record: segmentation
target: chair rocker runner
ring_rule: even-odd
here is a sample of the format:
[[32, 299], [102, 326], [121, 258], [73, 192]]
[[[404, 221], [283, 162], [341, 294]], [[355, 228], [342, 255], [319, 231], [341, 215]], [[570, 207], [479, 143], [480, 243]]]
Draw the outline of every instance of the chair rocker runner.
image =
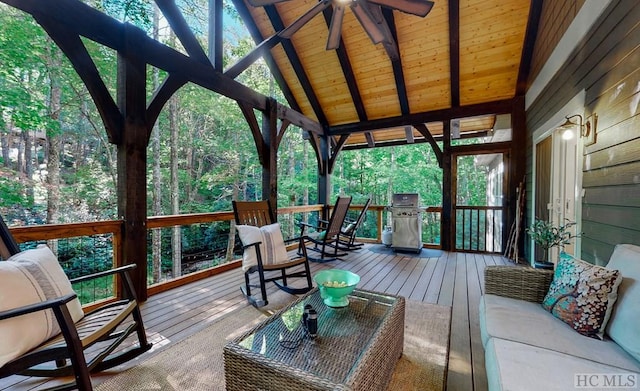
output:
[[[348, 254], [337, 251], [345, 251], [346, 249], [340, 245], [340, 233], [351, 201], [351, 197], [340, 196], [337, 200], [328, 221], [320, 220], [321, 225], [315, 226], [305, 223], [300, 223], [301, 229], [301, 235], [314, 244], [313, 250], [320, 253], [320, 258], [309, 258], [310, 260], [318, 262], [327, 262], [336, 260], [339, 257], [347, 255]], [[304, 235], [305, 227], [315, 228], [315, 232]]]
[[355, 242], [356, 237], [356, 233], [364, 221], [366, 216], [367, 211], [371, 203], [371, 198], [369, 198], [364, 205], [360, 212], [358, 216], [355, 220], [350, 220], [347, 218], [345, 218], [345, 223], [347, 225], [343, 227], [340, 232], [340, 238], [339, 243], [344, 249], [348, 251], [360, 249], [364, 244]]
[[[140, 311], [129, 273], [136, 265], [130, 265], [69, 280], [60, 266], [54, 254], [45, 246], [22, 252], [0, 216], [0, 254], [5, 261], [0, 261], [0, 278], [5, 286], [13, 284], [12, 290], [20, 291], [10, 295], [4, 295], [0, 286], [0, 338], [3, 342], [0, 348], [0, 378], [15, 375], [46, 377], [74, 376], [74, 380], [70, 383], [54, 386], [49, 390], [92, 390], [90, 374], [108, 369], [130, 360], [149, 350], [152, 345], [148, 343]], [[123, 298], [108, 302], [85, 314], [70, 284], [88, 281], [111, 275], [118, 275], [123, 287]], [[119, 345], [135, 332], [137, 343], [127, 348], [116, 351]], [[15, 305], [7, 300], [22, 300], [21, 304]], [[37, 338], [45, 334], [41, 341]], [[85, 354], [91, 346], [90, 353]]]
[[[284, 241], [280, 227], [268, 200], [263, 201], [233, 201], [234, 215], [239, 237], [242, 243], [243, 255], [243, 267], [245, 279], [245, 284], [241, 289], [250, 304], [256, 307], [268, 305], [266, 282], [272, 282], [283, 291], [293, 294], [301, 294], [310, 291], [312, 287], [311, 274], [307, 257], [306, 248], [296, 259], [289, 259], [286, 248], [286, 243], [296, 241], [303, 242], [303, 237], [295, 238]], [[288, 285], [290, 278], [306, 278], [306, 286], [298, 288]], [[259, 284], [251, 284], [251, 276], [254, 272], [258, 274]], [[251, 287], [260, 289], [260, 298], [253, 297]]]

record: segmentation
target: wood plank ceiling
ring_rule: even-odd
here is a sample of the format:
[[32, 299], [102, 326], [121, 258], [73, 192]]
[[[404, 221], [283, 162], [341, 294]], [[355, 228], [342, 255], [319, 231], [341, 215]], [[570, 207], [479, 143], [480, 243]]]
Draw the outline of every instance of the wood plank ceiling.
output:
[[350, 134], [345, 147], [357, 148], [425, 141], [425, 135], [410, 125], [424, 124], [437, 141], [442, 137], [443, 121], [470, 116], [460, 122], [461, 135], [481, 134], [492, 129], [497, 112], [491, 112], [492, 108], [500, 108], [515, 97], [523, 95], [539, 13], [529, 11], [541, 7], [541, 0], [436, 0], [432, 11], [424, 18], [382, 8], [383, 15], [395, 39], [400, 58], [391, 59], [383, 44], [374, 45], [352, 12], [345, 11], [342, 29], [342, 39], [337, 50], [325, 50], [333, 7], [329, 7], [306, 24], [288, 40], [273, 36], [316, 4], [318, 0], [289, 0], [262, 7], [254, 7], [244, 0], [233, 0], [257, 44], [269, 39], [275, 43], [265, 57], [292, 108], [317, 121], [333, 136]]

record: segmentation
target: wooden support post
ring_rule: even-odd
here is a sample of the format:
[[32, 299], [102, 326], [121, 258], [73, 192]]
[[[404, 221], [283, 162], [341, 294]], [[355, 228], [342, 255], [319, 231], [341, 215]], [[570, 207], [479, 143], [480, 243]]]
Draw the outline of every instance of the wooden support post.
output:
[[323, 163], [322, 168], [318, 174], [318, 204], [328, 205], [330, 200], [331, 187], [330, 180], [330, 169], [329, 171], [330, 163], [330, 141], [328, 136], [322, 136], [319, 138], [320, 144], [320, 157]]
[[[504, 165], [511, 168], [508, 174], [508, 182], [507, 187], [508, 191], [507, 218], [507, 223], [506, 227], [510, 227], [516, 218], [518, 199], [518, 195], [516, 190], [521, 182], [525, 179], [526, 159], [526, 136], [527, 132], [526, 125], [525, 96], [519, 96], [514, 98], [513, 103], [513, 107], [511, 116], [512, 136], [510, 160], [509, 164]], [[518, 240], [517, 247], [519, 249], [516, 260], [520, 257], [524, 257], [524, 239], [526, 235], [520, 235]], [[508, 238], [508, 230], [503, 230], [503, 244], [506, 245]], [[505, 247], [501, 250], [504, 254]], [[517, 230], [523, 227], [516, 227]]]
[[124, 118], [124, 123], [117, 154], [118, 164], [117, 170], [118, 174], [118, 216], [124, 220], [123, 235], [122, 258], [126, 264], [137, 263], [132, 277], [138, 299], [143, 301], [147, 299], [147, 190], [146, 186], [147, 158], [146, 89], [146, 63], [137, 55], [138, 49], [129, 43], [133, 42], [131, 34], [144, 34], [138, 29], [130, 26], [126, 29], [125, 39], [129, 44], [124, 51], [118, 52], [118, 76], [117, 101]]
[[442, 157], [443, 179], [443, 193], [441, 220], [441, 248], [445, 251], [450, 251], [454, 248], [453, 241], [455, 237], [455, 229], [453, 219], [453, 204], [452, 197], [453, 193], [452, 184], [453, 173], [451, 144], [450, 119], [443, 121], [443, 152]]
[[264, 147], [268, 157], [264, 158], [262, 181], [262, 191], [263, 199], [268, 199], [275, 213], [277, 213], [278, 188], [277, 185], [277, 162], [278, 140], [277, 115], [277, 101], [270, 97], [267, 101], [267, 109], [263, 114], [262, 136], [264, 141]]

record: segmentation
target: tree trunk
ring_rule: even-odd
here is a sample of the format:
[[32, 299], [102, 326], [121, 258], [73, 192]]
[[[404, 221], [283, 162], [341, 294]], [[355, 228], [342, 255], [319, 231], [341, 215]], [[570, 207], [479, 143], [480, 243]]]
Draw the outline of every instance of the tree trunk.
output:
[[[309, 183], [309, 179], [306, 175], [308, 175], [307, 167], [307, 163], [309, 160], [309, 148], [308, 150], [309, 143], [305, 141], [301, 144], [303, 144], [303, 158], [301, 170], [305, 173], [305, 186], [303, 188], [303, 194], [302, 205], [309, 205], [309, 187], [307, 184]], [[303, 215], [303, 221], [308, 223], [309, 212], [305, 212]]]
[[18, 145], [17, 161], [16, 170], [20, 175], [22, 177], [25, 172], [24, 154], [25, 148], [25, 136], [26, 132], [23, 130], [20, 135]]
[[[234, 259], [233, 252], [235, 245], [235, 232], [236, 234], [235, 220], [230, 221], [229, 235], [227, 243], [227, 249], [225, 255], [225, 262], [230, 262]], [[238, 199], [239, 191], [241, 186], [240, 175], [239, 176], [240, 168], [240, 159], [237, 159], [235, 165], [234, 163], [232, 167], [233, 183], [232, 197], [233, 201]], [[237, 136], [237, 132], [234, 132], [233, 135], [234, 141], [234, 145], [238, 145], [239, 141]], [[242, 186], [245, 188], [247, 186]]]
[[[287, 144], [289, 157], [288, 162], [288, 176], [293, 183], [295, 176], [295, 146], [293, 142], [289, 141]], [[287, 239], [295, 236], [294, 230], [295, 226], [294, 214], [291, 213], [287, 215], [287, 227], [288, 225]], [[295, 191], [292, 191], [289, 198], [289, 206], [295, 206], [296, 202], [297, 195]]]
[[11, 128], [12, 128], [11, 124], [8, 124], [7, 129], [7, 133], [3, 133], [0, 140], [2, 148], [2, 152], [3, 166], [9, 169], [10, 165], [10, 150]]
[[[158, 216], [162, 214], [161, 196], [162, 184], [161, 180], [160, 153], [160, 130], [157, 119], [153, 127], [151, 144], [152, 143], [153, 162], [152, 179], [152, 211], [153, 215]], [[162, 245], [162, 229], [152, 229], [152, 242], [151, 246], [152, 256], [152, 278], [154, 283], [160, 282], [162, 277], [161, 275]], [[159, 36], [159, 21], [160, 11], [156, 4], [154, 7], [153, 26], [153, 37], [157, 40]], [[153, 90], [156, 91], [159, 87], [159, 68], [153, 68]]]
[[[389, 175], [387, 190], [387, 203], [390, 204], [392, 199], [393, 193], [393, 175]], [[395, 147], [390, 147], [390, 167], [389, 172], [393, 173], [396, 169], [396, 164]], [[391, 213], [387, 213], [387, 226], [392, 226], [392, 218]]]
[[25, 152], [24, 156], [25, 166], [25, 171], [24, 171], [26, 179], [25, 183], [26, 185], [26, 194], [27, 200], [30, 205], [34, 202], [33, 172], [33, 140], [29, 131], [25, 130], [24, 132], [25, 138], [24, 136]]
[[[169, 124], [171, 137], [170, 138], [170, 161], [171, 181], [170, 185], [171, 191], [171, 212], [174, 216], [180, 213], [179, 202], [178, 155], [179, 132], [177, 123], [179, 104], [177, 100], [177, 96], [174, 95], [169, 101]], [[182, 275], [181, 260], [181, 228], [177, 226], [172, 229], [172, 253], [173, 275], [174, 278]]]
[[[60, 178], [60, 136], [54, 131], [47, 131], [48, 147], [47, 174], [47, 216], [46, 220], [47, 224], [54, 224], [59, 222], [59, 214], [60, 192], [59, 188]], [[59, 121], [61, 105], [61, 90], [59, 76], [57, 72], [60, 69], [62, 61], [62, 52], [57, 50], [54, 44], [50, 42], [47, 63], [49, 71], [50, 85], [49, 116], [52, 121]]]

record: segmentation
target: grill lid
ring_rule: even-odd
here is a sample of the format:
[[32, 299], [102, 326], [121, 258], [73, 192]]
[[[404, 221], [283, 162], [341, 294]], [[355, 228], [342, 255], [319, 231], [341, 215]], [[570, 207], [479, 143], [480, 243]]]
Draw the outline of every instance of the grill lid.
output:
[[419, 195], [416, 193], [395, 193], [392, 197], [392, 207], [419, 207]]

